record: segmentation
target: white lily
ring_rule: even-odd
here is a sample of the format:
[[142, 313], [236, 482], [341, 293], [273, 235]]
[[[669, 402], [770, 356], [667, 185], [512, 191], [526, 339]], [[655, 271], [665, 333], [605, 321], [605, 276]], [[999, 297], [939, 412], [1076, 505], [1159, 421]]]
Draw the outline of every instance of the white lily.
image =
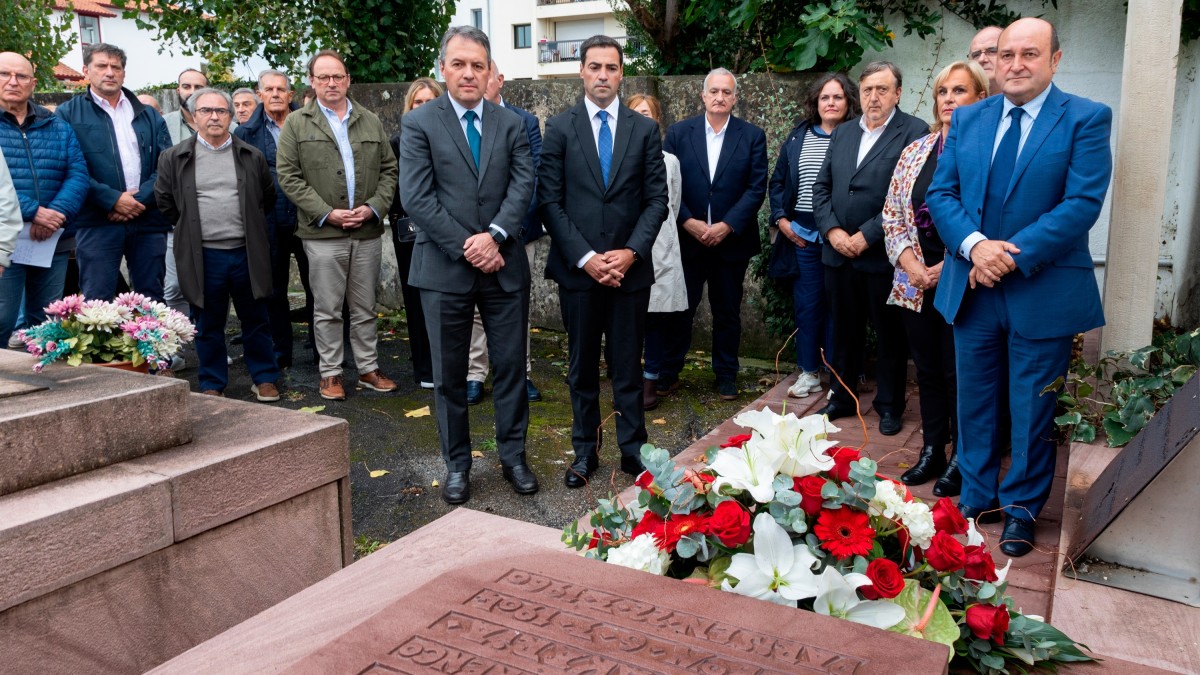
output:
[[754, 553], [736, 553], [726, 573], [739, 581], [734, 588], [728, 580], [721, 582], [724, 590], [793, 607], [797, 601], [815, 596], [818, 591], [817, 577], [811, 570], [817, 559], [804, 544], [793, 544], [788, 534], [767, 512], [756, 515], [753, 525], [754, 535]]
[[712, 489], [717, 492], [724, 485], [749, 492], [758, 503], [768, 503], [775, 497], [773, 482], [786, 455], [760, 443], [747, 442], [743, 447], [726, 448], [719, 451], [710, 466], [717, 474]]
[[856, 589], [861, 586], [872, 584], [871, 580], [865, 575], [856, 573], [849, 573], [844, 576], [833, 567], [827, 567], [817, 579], [819, 591], [814, 602], [814, 611], [829, 616], [837, 617], [883, 629], [891, 628], [905, 618], [905, 610], [898, 605], [884, 600], [863, 600], [859, 598]]
[[836, 442], [828, 439], [828, 434], [841, 431], [823, 416], [811, 415], [801, 419], [793, 413], [779, 415], [767, 408], [760, 410], [744, 412], [733, 419], [736, 423], [758, 433], [749, 443], [762, 443], [776, 451], [786, 453], [786, 457], [780, 468], [781, 473], [795, 477], [810, 475], [833, 469], [834, 460], [824, 454], [827, 449], [836, 446]]

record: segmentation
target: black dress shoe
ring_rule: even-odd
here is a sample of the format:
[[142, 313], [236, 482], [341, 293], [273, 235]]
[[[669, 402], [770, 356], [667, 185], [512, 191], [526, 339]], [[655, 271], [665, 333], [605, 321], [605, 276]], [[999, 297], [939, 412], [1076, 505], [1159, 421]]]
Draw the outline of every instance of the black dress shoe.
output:
[[831, 402], [816, 412], [815, 415], [826, 415], [830, 421], [842, 418], [856, 415], [855, 410]]
[[537, 493], [539, 486], [536, 476], [526, 463], [516, 464], [516, 465], [503, 467], [503, 474], [506, 480], [508, 480], [517, 494], [526, 495]]
[[584, 457], [578, 457], [568, 469], [564, 478], [564, 482], [567, 487], [572, 489], [583, 487], [587, 481], [586, 479], [598, 468], [598, 459], [594, 456], [586, 456]]
[[958, 464], [956, 453], [952, 452], [950, 460], [944, 471], [935, 484], [932, 491], [935, 496], [940, 497], [951, 497], [958, 496], [961, 492], [962, 479]]
[[526, 381], [527, 402], [538, 402], [542, 400], [542, 395], [540, 391], [533, 382], [532, 380], [527, 378]]
[[1033, 521], [1006, 514], [1005, 524], [1002, 532], [1000, 548], [1004, 554], [1014, 557], [1021, 557], [1032, 551], [1033, 547], [1035, 525]]
[[467, 502], [470, 497], [469, 472], [464, 471], [458, 472], [451, 471], [447, 473], [446, 477], [442, 485], [441, 494], [443, 500], [449, 504], [461, 504]]
[[946, 464], [945, 449], [941, 446], [926, 445], [921, 449], [918, 460], [912, 467], [902, 474], [900, 480], [907, 485], [923, 485], [943, 473]]
[[621, 460], [621, 470], [630, 475], [636, 477], [640, 475], [646, 469], [639, 457], [622, 455]]
[[963, 504], [960, 501], [958, 508], [962, 516], [966, 519], [975, 519], [977, 524], [999, 523], [1004, 514], [1000, 509], [999, 505], [995, 504], [986, 508], [981, 508]]
[[483, 382], [468, 380], [467, 383], [467, 396], [466, 401], [469, 406], [478, 404], [482, 401], [483, 395]]
[[899, 415], [889, 412], [885, 412], [880, 415], [879, 430], [882, 435], [889, 436], [896, 435], [901, 431], [902, 423]]

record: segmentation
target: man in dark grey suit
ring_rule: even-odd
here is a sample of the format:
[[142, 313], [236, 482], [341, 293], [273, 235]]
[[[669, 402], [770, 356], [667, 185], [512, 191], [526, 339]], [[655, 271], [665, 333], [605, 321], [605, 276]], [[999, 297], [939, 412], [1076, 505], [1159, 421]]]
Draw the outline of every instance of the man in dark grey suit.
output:
[[582, 487], [597, 466], [600, 442], [599, 367], [602, 335], [608, 346], [622, 470], [635, 476], [643, 471], [639, 450], [646, 441], [640, 361], [650, 291], [654, 278], [650, 252], [667, 211], [667, 184], [657, 124], [621, 105], [617, 97], [624, 69], [621, 45], [608, 36], [593, 36], [581, 44], [581, 71], [585, 97], [577, 106], [547, 121], [539, 171], [540, 215], [553, 240], [545, 276], [558, 282], [561, 309], [569, 340], [569, 380], [573, 411], [572, 443], [577, 457], [564, 478], [568, 488]]
[[832, 366], [851, 388], [850, 392], [836, 380], [832, 383], [830, 404], [818, 412], [832, 419], [855, 415], [854, 391], [863, 368], [867, 321], [874, 326], [877, 337], [877, 391], [873, 406], [880, 415], [879, 432], [887, 436], [900, 432], [908, 352], [900, 308], [886, 304], [894, 272], [884, 249], [881, 212], [899, 156], [906, 146], [929, 133], [929, 124], [898, 110], [902, 79], [898, 66], [881, 60], [865, 67], [859, 82], [863, 115], [839, 125], [834, 131], [824, 163], [812, 188], [815, 220], [828, 245], [823, 247], [822, 259], [826, 267], [826, 286], [830, 299], [835, 351]]
[[535, 174], [524, 123], [519, 116], [483, 99], [491, 58], [489, 41], [485, 33], [470, 26], [451, 27], [442, 39], [439, 63], [448, 93], [402, 117], [400, 193], [407, 212], [419, 230], [410, 270], [409, 283], [420, 289], [432, 350], [437, 416], [443, 456], [449, 472], [442, 486], [442, 499], [455, 505], [468, 501], [471, 459], [466, 392], [468, 348], [475, 306], [482, 315], [494, 369], [496, 438], [505, 477], [519, 494], [536, 493], [538, 484], [524, 457], [529, 407], [524, 386], [530, 271], [519, 232], [533, 193]]

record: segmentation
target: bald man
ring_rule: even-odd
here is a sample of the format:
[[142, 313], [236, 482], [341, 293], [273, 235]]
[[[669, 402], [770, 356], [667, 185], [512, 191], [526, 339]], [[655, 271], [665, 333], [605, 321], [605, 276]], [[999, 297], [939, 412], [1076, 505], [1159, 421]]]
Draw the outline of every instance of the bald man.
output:
[[968, 52], [968, 57], [979, 64], [983, 69], [989, 80], [989, 95], [994, 95], [1000, 93], [1000, 86], [996, 78], [996, 56], [998, 49], [998, 39], [1003, 29], [997, 26], [988, 26], [979, 31], [971, 41]]

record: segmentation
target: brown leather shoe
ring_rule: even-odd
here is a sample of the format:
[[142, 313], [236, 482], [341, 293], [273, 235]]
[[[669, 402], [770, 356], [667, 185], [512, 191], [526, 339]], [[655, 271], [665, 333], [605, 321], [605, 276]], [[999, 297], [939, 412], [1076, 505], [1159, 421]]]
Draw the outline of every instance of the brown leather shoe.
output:
[[251, 390], [256, 396], [258, 401], [263, 402], [276, 402], [280, 400], [280, 392], [274, 383], [267, 383], [252, 385]]
[[341, 375], [332, 376], [321, 378], [319, 386], [321, 397], [328, 400], [345, 400], [346, 396], [343, 384], [343, 379]]
[[393, 392], [397, 387], [396, 383], [388, 378], [378, 368], [376, 370], [360, 375], [358, 381], [358, 386], [367, 388], [381, 392]]
[[643, 409], [646, 411], [654, 410], [658, 405], [657, 380], [644, 379], [643, 386]]
[[219, 397], [224, 397], [223, 392], [216, 390], [205, 390], [200, 393], [204, 395]]

